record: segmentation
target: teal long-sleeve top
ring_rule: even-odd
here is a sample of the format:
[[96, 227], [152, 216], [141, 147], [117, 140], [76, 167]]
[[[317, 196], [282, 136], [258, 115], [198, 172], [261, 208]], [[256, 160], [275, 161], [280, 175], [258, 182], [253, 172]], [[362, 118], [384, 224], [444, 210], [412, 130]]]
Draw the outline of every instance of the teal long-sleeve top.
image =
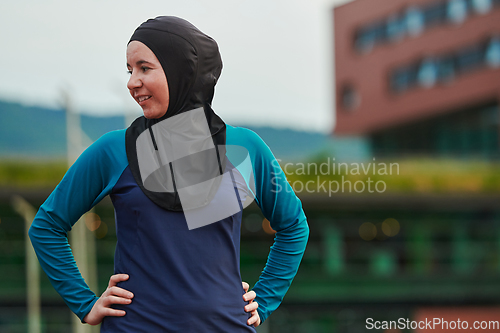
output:
[[[60, 183], [40, 208], [28, 233], [41, 265], [54, 287], [74, 313], [82, 320], [90, 311], [98, 298], [88, 287], [78, 270], [67, 239], [67, 234], [78, 219], [109, 194], [115, 208], [117, 239], [114, 273], [126, 273], [131, 277], [119, 286], [135, 293], [132, 304], [115, 307], [124, 309], [128, 314], [123, 317], [105, 317], [100, 332], [136, 332], [141, 331], [198, 332], [250, 332], [255, 330], [245, 324], [248, 317], [243, 308], [241, 277], [239, 271], [239, 255], [241, 212], [217, 222], [189, 231], [182, 212], [167, 211], [156, 205], [144, 195], [134, 180], [129, 168], [125, 150], [125, 129], [105, 134], [87, 149], [70, 168]], [[239, 186], [251, 189], [251, 194], [276, 233], [265, 267], [253, 289], [257, 294], [258, 312], [262, 322], [279, 306], [297, 271], [306, 247], [309, 229], [301, 203], [294, 193], [277, 161], [268, 147], [256, 133], [248, 129], [226, 125], [226, 146], [243, 147], [249, 157], [248, 171], [243, 163], [234, 163], [241, 177]], [[229, 148], [226, 154], [230, 162], [235, 159]], [[213, 309], [207, 311], [206, 304], [212, 304]]]

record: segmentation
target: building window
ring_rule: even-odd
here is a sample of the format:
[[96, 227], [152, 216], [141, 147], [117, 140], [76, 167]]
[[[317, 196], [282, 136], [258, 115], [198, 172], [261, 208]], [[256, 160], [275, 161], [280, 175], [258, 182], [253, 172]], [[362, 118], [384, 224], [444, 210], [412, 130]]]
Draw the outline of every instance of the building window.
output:
[[343, 87], [341, 91], [341, 100], [342, 108], [345, 110], [350, 111], [355, 109], [360, 105], [361, 99], [360, 95], [354, 87], [349, 84]]
[[376, 155], [384, 155], [419, 154], [423, 153], [444, 156], [463, 156], [491, 158], [500, 158], [500, 142], [498, 138], [500, 133], [499, 120], [500, 110], [498, 104], [492, 105], [481, 105], [471, 108], [458, 110], [443, 115], [381, 131], [371, 135], [372, 146]]
[[411, 5], [405, 11], [394, 13], [384, 19], [378, 21], [362, 27], [357, 31], [354, 37], [354, 47], [361, 53], [368, 53], [378, 44], [398, 41], [407, 36], [417, 36], [423, 33], [423, 31], [431, 27], [443, 25], [450, 22], [457, 24], [463, 23], [467, 18], [470, 13], [485, 14], [493, 10], [494, 7], [500, 7], [500, 0], [435, 0], [429, 4], [422, 6]]
[[487, 43], [483, 42], [467, 46], [452, 53], [436, 56], [428, 57], [417, 62], [402, 66], [391, 71], [389, 79], [390, 89], [396, 93], [401, 93], [417, 85], [424, 87], [431, 87], [438, 83], [446, 83], [452, 81], [456, 76], [486, 67], [500, 68], [500, 34], [491, 38]]
[[500, 37], [497, 36], [492, 38], [487, 47], [486, 54], [485, 53], [486, 63], [491, 67], [496, 68], [500, 67]]
[[424, 9], [424, 18], [426, 27], [430, 27], [445, 23], [446, 22], [447, 16], [447, 4], [441, 0], [440, 2], [436, 2], [425, 8]]
[[418, 75], [418, 81], [420, 86], [427, 88], [434, 86], [437, 80], [438, 74], [438, 69], [437, 62], [432, 58], [428, 58], [423, 60], [419, 68]]
[[372, 50], [376, 43], [383, 41], [385, 38], [385, 29], [384, 25], [380, 23], [376, 23], [364, 28], [359, 30], [356, 35], [355, 42], [355, 46], [358, 51], [362, 53], [367, 53]]
[[447, 14], [449, 21], [450, 21], [457, 24], [462, 23], [464, 22], [467, 16], [467, 4], [466, 0], [449, 0], [448, 3], [447, 10]]
[[476, 13], [481, 14], [485, 14], [491, 11], [493, 5], [491, 0], [472, 0], [472, 7]]
[[398, 68], [391, 76], [390, 80], [391, 88], [394, 92], [398, 93], [402, 93], [411, 88], [415, 85], [416, 79], [416, 69], [412, 66], [408, 66], [406, 67]]
[[407, 9], [405, 18], [406, 26], [407, 31], [410, 36], [417, 36], [421, 34], [423, 32], [424, 28], [424, 17], [423, 13], [419, 8], [415, 7], [411, 7]]
[[438, 80], [442, 82], [449, 82], [453, 80], [455, 76], [455, 60], [453, 55], [449, 55], [441, 58], [438, 62]]
[[391, 41], [396, 41], [400, 40], [404, 37], [405, 31], [405, 23], [403, 19], [396, 15], [392, 15], [394, 16], [389, 17], [386, 24], [386, 35], [388, 40]]
[[484, 48], [480, 45], [475, 45], [459, 51], [456, 58], [457, 62], [457, 69], [462, 73], [464, 73], [478, 68], [483, 65], [484, 59]]

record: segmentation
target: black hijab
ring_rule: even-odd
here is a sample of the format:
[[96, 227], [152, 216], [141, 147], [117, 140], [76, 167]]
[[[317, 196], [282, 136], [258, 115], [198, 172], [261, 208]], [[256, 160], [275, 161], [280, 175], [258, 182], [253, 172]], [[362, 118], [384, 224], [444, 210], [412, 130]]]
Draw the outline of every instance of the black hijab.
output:
[[[160, 63], [167, 78], [170, 99], [168, 108], [164, 116], [158, 119], [148, 119], [143, 116], [136, 119], [126, 131], [126, 152], [130, 168], [135, 180], [141, 189], [151, 200], [164, 209], [175, 211], [183, 211], [183, 206], [180, 201], [176, 181], [182, 171], [180, 167], [175, 170], [175, 162], [170, 158], [168, 164], [161, 165], [157, 172], [147, 179], [142, 179], [138, 155], [143, 156], [137, 149], [142, 149], [138, 142], [140, 136], [144, 139], [144, 132], [149, 131], [152, 146], [158, 154], [158, 146], [152, 127], [167, 123], [168, 119], [195, 110], [203, 110], [213, 144], [215, 149], [205, 151], [203, 156], [213, 155], [212, 161], [216, 160], [218, 173], [222, 174], [225, 168], [225, 154], [226, 130], [224, 122], [214, 112], [211, 107], [215, 86], [222, 70], [222, 63], [217, 44], [212, 38], [204, 34], [193, 25], [185, 20], [171, 16], [161, 16], [154, 19], [149, 19], [137, 28], [129, 41], [140, 41], [153, 51]], [[187, 156], [183, 162], [183, 169], [201, 170], [200, 161], [211, 160], [198, 158], [190, 159], [198, 165], [191, 165], [186, 168], [186, 163], [192, 163]], [[173, 186], [144, 186], [153, 182], [170, 183]], [[208, 191], [213, 195], [219, 183], [214, 182], [214, 189]], [[194, 176], [198, 179], [208, 179], [206, 175]], [[208, 198], [197, 206], [201, 206], [207, 203]], [[171, 146], [176, 142], [170, 142]], [[215, 169], [209, 167], [205, 169]]]

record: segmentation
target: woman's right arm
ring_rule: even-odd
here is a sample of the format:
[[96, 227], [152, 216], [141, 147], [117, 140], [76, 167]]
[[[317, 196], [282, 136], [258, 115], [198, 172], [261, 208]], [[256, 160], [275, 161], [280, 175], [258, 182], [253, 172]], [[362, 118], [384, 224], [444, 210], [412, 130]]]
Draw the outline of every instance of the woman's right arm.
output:
[[109, 132], [103, 136], [82, 153], [78, 159], [70, 168], [62, 180], [40, 208], [29, 230], [29, 236], [41, 265], [51, 282], [53, 286], [73, 312], [82, 320], [90, 311], [98, 298], [89, 288], [82, 277], [77, 267], [68, 242], [67, 234], [80, 217], [110, 193], [124, 169], [128, 166], [125, 150], [125, 130]]

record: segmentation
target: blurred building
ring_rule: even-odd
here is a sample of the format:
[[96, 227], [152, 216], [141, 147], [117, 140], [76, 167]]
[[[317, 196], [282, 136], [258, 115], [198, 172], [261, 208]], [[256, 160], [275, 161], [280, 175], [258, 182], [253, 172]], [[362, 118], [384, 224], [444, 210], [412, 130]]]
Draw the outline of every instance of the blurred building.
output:
[[361, 135], [370, 139], [375, 155], [412, 154], [474, 156], [488, 158], [500, 156], [500, 117], [499, 113], [500, 87], [500, 0], [357, 0], [334, 8], [336, 107], [336, 135]]

